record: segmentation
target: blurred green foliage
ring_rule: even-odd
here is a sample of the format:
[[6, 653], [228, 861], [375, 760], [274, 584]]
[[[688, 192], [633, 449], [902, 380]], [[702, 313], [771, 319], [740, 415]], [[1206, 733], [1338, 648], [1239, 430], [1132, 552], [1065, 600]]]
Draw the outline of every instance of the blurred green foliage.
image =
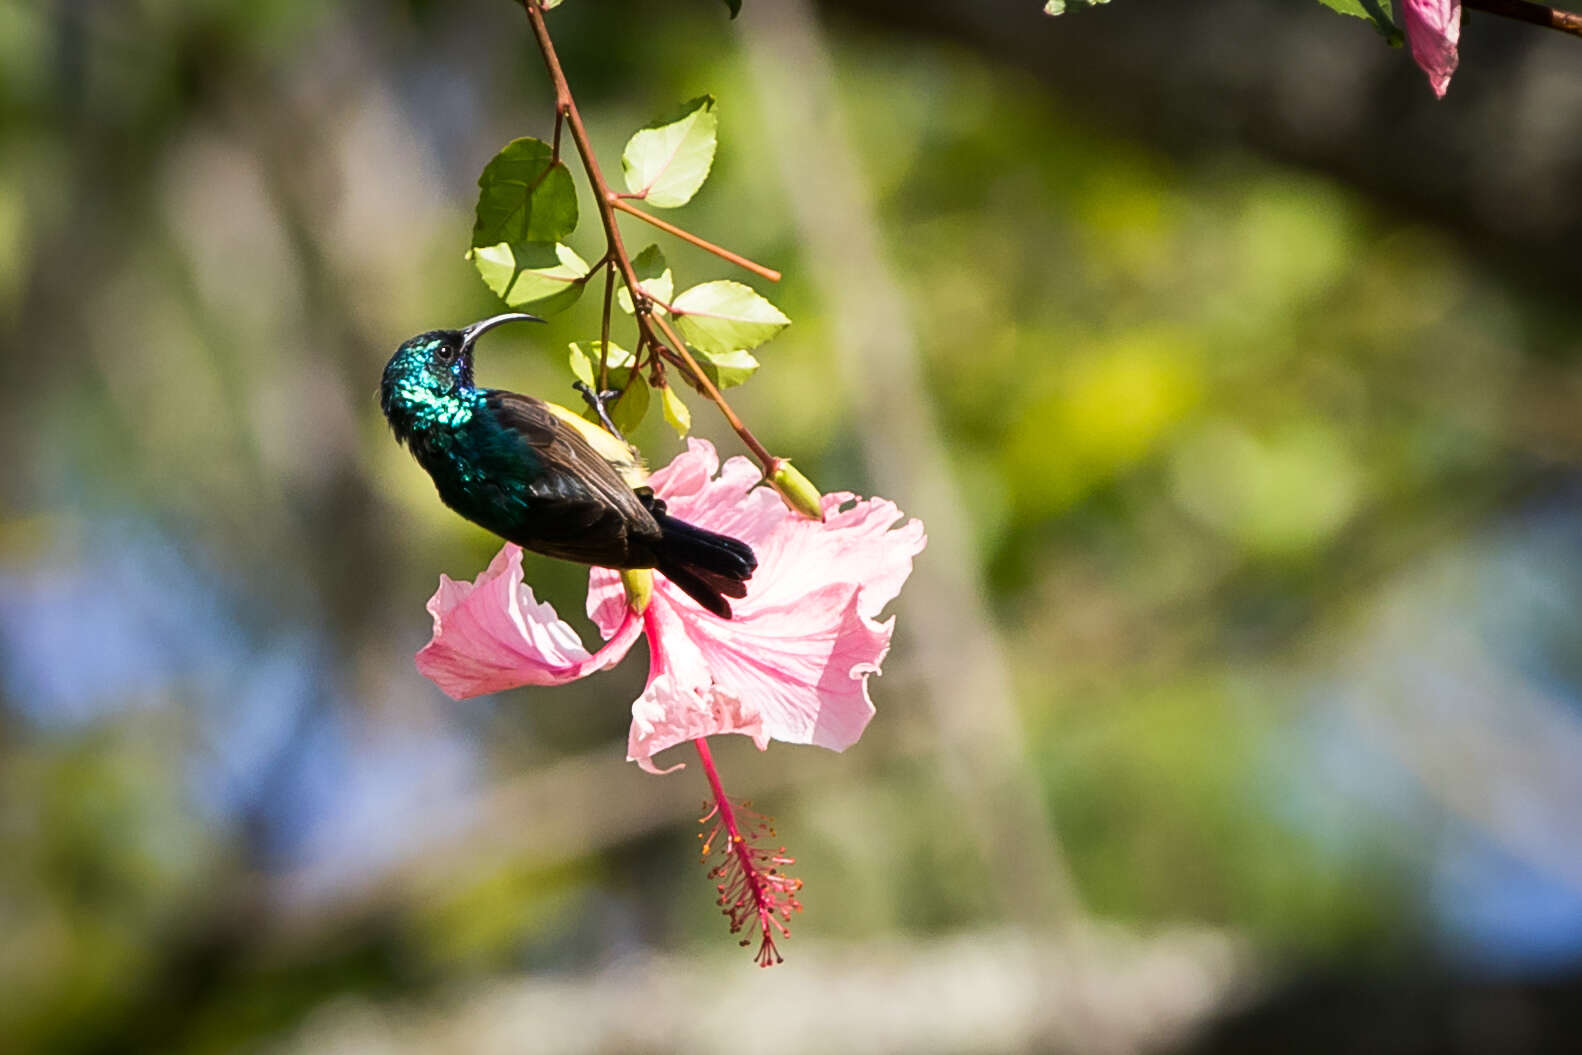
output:
[[[634, 663], [589, 685], [458, 706], [440, 699], [410, 668], [436, 575], [473, 576], [496, 542], [447, 513], [383, 427], [370, 392], [387, 353], [407, 334], [498, 310], [466, 261], [477, 173], [507, 139], [550, 133], [550, 100], [519, 17], [502, 3], [354, 5], [236, 2], [43, 5], [0, 0], [0, 303], [12, 376], [0, 431], [18, 472], [3, 488], [0, 565], [7, 584], [83, 564], [106, 543], [91, 527], [123, 516], [157, 524], [222, 598], [234, 633], [262, 640], [309, 633], [326, 656], [321, 701], [366, 740], [381, 728], [461, 735], [478, 755], [470, 793], [487, 803], [568, 758], [598, 759], [584, 797], [532, 804], [531, 822], [575, 840], [438, 850], [470, 866], [409, 887], [351, 844], [347, 869], [384, 878], [300, 916], [279, 902], [328, 855], [272, 857], [258, 819], [299, 783], [289, 766], [252, 810], [200, 811], [186, 766], [213, 755], [202, 680], [185, 668], [91, 721], [42, 719], [2, 683], [0, 1031], [9, 1050], [234, 1051], [280, 1035], [344, 991], [412, 999], [511, 969], [580, 967], [640, 945], [731, 953], [692, 850], [688, 811], [643, 812], [688, 794], [621, 768], [627, 704], [641, 682]], [[1495, 280], [1447, 239], [1329, 182], [1227, 149], [1190, 166], [1086, 124], [1022, 77], [948, 49], [837, 26], [842, 99], [909, 310], [1013, 676], [1030, 759], [1088, 908], [1123, 921], [1211, 920], [1283, 956], [1389, 958], [1420, 946], [1429, 835], [1336, 792], [1319, 833], [1289, 810], [1314, 688], [1391, 573], [1522, 492], [1534, 464], [1572, 460], [1579, 324]], [[645, 115], [708, 90], [718, 96], [720, 152], [687, 226], [787, 273], [773, 297], [797, 323], [760, 352], [764, 370], [738, 391], [743, 417], [824, 488], [867, 491], [858, 438], [886, 428], [838, 378], [847, 335], [829, 331], [784, 205], [731, 26], [709, 6], [620, 7], [619, 17], [569, 3], [554, 25], [606, 168]], [[930, 757], [904, 598], [896, 653], [874, 690], [881, 712], [862, 747], [839, 759], [727, 746], [726, 773], [764, 784], [808, 886], [798, 937], [859, 938], [1018, 922], [986, 892], [986, 869]], [[502, 339], [481, 367], [489, 383], [566, 398], [566, 345], [597, 333], [597, 297], [586, 297], [530, 339]], [[581, 618], [581, 571], [539, 560], [528, 576], [565, 613]], [[684, 286], [740, 276], [691, 246], [664, 243]], [[678, 442], [655, 413], [635, 437], [659, 464]], [[696, 430], [734, 451], [714, 414], [692, 400]], [[401, 811], [369, 823], [401, 830]]]

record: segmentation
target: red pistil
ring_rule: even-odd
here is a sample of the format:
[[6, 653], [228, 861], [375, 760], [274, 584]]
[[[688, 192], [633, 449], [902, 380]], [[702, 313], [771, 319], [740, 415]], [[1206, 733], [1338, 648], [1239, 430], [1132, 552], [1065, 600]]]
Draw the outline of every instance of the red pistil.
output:
[[[761, 942], [755, 958], [761, 968], [784, 962], [775, 944], [775, 932], [784, 937], [789, 936], [788, 922], [792, 912], [803, 908], [796, 896], [803, 881], [781, 873], [781, 868], [796, 863], [783, 846], [771, 850], [755, 844], [763, 837], [775, 838], [772, 819], [750, 810], [750, 802], [732, 803], [725, 793], [705, 739], [693, 740], [715, 800], [700, 819], [701, 824], [714, 823], [707, 835], [700, 833], [702, 858], [706, 863], [715, 851], [717, 838], [725, 839], [719, 849], [724, 859], [707, 873], [716, 883], [717, 903], [730, 921], [730, 933], [739, 933], [752, 921], [761, 932]], [[750, 945], [751, 938], [741, 938], [742, 947]]]

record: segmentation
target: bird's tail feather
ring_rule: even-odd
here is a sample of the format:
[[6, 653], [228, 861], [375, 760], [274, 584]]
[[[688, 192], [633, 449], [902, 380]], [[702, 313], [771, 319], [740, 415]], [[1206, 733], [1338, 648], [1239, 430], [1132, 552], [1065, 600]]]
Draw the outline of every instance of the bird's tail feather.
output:
[[738, 540], [703, 529], [670, 516], [664, 510], [663, 503], [655, 500], [650, 508], [663, 533], [654, 567], [706, 609], [723, 618], [731, 618], [731, 608], [726, 598], [740, 598], [746, 596], [746, 583], [756, 569], [757, 561], [751, 548]]

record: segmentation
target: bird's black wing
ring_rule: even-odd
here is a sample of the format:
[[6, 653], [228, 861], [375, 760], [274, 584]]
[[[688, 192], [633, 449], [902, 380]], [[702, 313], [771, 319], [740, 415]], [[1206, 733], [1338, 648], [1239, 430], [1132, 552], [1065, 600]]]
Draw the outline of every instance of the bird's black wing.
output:
[[527, 487], [532, 511], [531, 521], [513, 541], [548, 555], [604, 566], [648, 566], [653, 543], [660, 535], [658, 524], [631, 488], [591, 445], [536, 398], [500, 390], [486, 391], [486, 403], [497, 423], [516, 434], [541, 463], [544, 471], [534, 474]]

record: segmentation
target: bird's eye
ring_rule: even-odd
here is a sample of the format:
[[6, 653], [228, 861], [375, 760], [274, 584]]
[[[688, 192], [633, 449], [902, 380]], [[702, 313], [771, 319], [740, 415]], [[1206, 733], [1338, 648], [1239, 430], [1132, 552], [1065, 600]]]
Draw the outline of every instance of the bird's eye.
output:
[[436, 353], [436, 357], [440, 363], [447, 363], [451, 362], [455, 355], [455, 349], [447, 344], [442, 344], [438, 349]]

